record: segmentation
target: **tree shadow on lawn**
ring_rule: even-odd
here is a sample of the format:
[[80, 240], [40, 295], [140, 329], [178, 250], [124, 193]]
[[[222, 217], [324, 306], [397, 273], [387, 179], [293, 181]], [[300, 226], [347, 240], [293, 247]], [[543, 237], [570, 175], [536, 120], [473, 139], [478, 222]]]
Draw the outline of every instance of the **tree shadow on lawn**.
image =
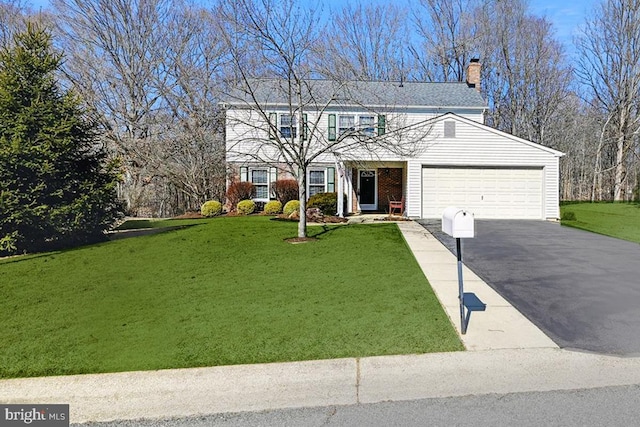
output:
[[129, 229], [121, 230], [115, 230], [108, 233], [108, 240], [111, 241], [118, 240], [126, 238], [137, 237], [156, 234], [193, 227], [202, 224], [193, 224], [189, 225], [184, 225], [163, 227], [153, 228]]
[[4, 257], [0, 257], [0, 265], [16, 263], [35, 259], [37, 258], [46, 257], [59, 254], [64, 252], [60, 250], [58, 251], [53, 251], [37, 253], [12, 255]]
[[115, 230], [106, 233], [104, 239], [98, 242], [81, 244], [80, 245], [53, 251], [38, 252], [15, 255], [4, 257], [0, 257], [0, 265], [20, 262], [43, 257], [47, 257], [77, 250], [81, 250], [91, 246], [97, 246], [114, 241], [123, 239], [163, 233], [176, 230], [185, 229], [203, 224], [191, 224], [187, 225], [183, 225], [153, 228]]

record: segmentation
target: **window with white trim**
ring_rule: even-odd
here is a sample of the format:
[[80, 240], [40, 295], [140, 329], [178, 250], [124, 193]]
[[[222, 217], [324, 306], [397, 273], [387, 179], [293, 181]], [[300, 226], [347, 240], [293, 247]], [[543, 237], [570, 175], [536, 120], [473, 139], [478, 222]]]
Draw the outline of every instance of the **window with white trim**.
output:
[[340, 115], [338, 118], [338, 134], [341, 135], [351, 132], [355, 131], [355, 115]]
[[250, 182], [254, 185], [255, 193], [255, 199], [268, 200], [269, 198], [269, 169], [250, 169]]
[[297, 134], [296, 118], [295, 115], [287, 114], [281, 114], [280, 119], [279, 128], [281, 137], [286, 138], [295, 138]]
[[367, 136], [375, 136], [375, 129], [374, 125], [375, 121], [375, 117], [372, 115], [360, 115], [359, 118], [359, 131], [363, 134]]
[[308, 189], [308, 196], [310, 197], [316, 194], [326, 192], [326, 173], [324, 169], [309, 170]]

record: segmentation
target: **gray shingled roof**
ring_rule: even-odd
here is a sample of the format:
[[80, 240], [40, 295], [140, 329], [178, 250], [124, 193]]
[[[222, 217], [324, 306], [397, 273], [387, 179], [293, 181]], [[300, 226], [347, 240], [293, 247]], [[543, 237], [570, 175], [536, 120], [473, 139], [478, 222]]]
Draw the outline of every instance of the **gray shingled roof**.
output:
[[[303, 99], [306, 105], [312, 104], [325, 105], [331, 98], [336, 105], [392, 106], [413, 106], [443, 108], [455, 107], [478, 108], [484, 108], [486, 104], [480, 93], [475, 88], [463, 83], [404, 82], [401, 87], [400, 82], [364, 81], [350, 81], [341, 84], [330, 80], [307, 80], [303, 94]], [[262, 106], [275, 105], [288, 105], [289, 92], [294, 97], [296, 92], [287, 90], [288, 80], [265, 79], [263, 80], [252, 80], [250, 84], [256, 99]], [[233, 105], [250, 105], [254, 103], [248, 90], [236, 89], [229, 94], [226, 103]], [[293, 104], [297, 103], [294, 99]]]

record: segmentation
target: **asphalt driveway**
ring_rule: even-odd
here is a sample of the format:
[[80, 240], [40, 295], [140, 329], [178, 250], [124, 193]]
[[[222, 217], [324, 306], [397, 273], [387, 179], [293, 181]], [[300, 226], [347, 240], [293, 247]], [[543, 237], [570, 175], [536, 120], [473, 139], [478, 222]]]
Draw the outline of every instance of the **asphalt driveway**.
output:
[[[493, 220], [477, 220], [475, 224], [476, 234], [475, 239], [463, 239], [463, 260], [466, 265], [542, 330], [561, 347], [617, 355], [640, 356], [640, 245], [543, 221]], [[441, 221], [423, 220], [419, 222], [455, 253], [455, 240], [441, 232]]]

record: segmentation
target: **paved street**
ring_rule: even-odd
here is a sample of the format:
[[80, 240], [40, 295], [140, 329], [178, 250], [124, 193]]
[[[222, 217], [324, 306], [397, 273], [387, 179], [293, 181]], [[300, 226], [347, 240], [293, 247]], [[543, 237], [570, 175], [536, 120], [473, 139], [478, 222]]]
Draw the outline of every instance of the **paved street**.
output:
[[478, 426], [624, 426], [637, 425], [640, 414], [640, 406], [636, 405], [640, 397], [640, 385], [580, 390], [516, 393], [444, 398], [370, 404], [275, 410], [270, 411], [221, 414], [207, 416], [141, 421], [125, 421], [109, 423], [89, 423], [86, 427], [216, 427], [235, 426], [239, 427], [260, 426], [266, 427], [299, 426], [457, 426], [473, 425]]
[[[640, 255], [640, 245], [543, 221], [489, 220], [476, 220], [476, 238], [463, 240], [463, 258], [466, 265], [544, 332], [562, 348], [586, 350], [606, 354], [627, 355], [640, 355]], [[454, 252], [455, 246], [454, 240], [440, 231], [440, 221], [418, 221]]]

